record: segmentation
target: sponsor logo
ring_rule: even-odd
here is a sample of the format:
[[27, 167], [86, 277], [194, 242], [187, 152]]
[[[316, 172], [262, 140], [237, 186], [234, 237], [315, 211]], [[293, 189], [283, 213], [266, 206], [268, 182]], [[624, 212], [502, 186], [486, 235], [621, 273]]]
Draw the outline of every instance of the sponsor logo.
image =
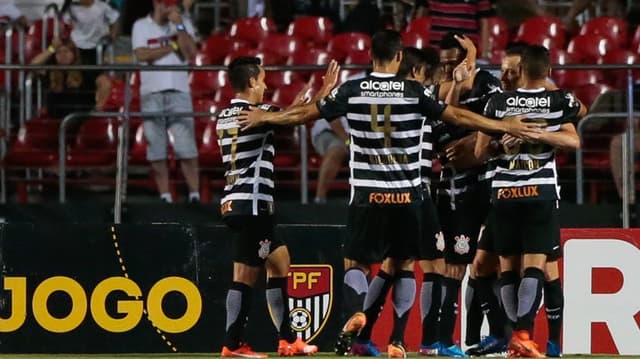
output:
[[336, 87], [336, 88], [333, 89], [328, 96], [329, 99], [331, 100], [335, 100], [336, 97], [339, 90], [340, 89]]
[[497, 194], [497, 199], [511, 199], [526, 198], [537, 197], [539, 196], [538, 187], [537, 185], [531, 185], [531, 186], [504, 188], [498, 189]]
[[[153, 285], [146, 296], [146, 307], [142, 291], [137, 283], [126, 277], [109, 277], [97, 284], [89, 298], [81, 284], [71, 278], [63, 276], [55, 276], [42, 281], [34, 290], [31, 301], [34, 320], [44, 329], [53, 333], [65, 333], [73, 331], [84, 322], [88, 311], [97, 325], [108, 332], [119, 333], [130, 331], [138, 325], [145, 313], [156, 328], [167, 333], [181, 333], [189, 330], [198, 322], [202, 311], [202, 298], [196, 285], [183, 277], [167, 277], [160, 280]], [[0, 332], [12, 332], [21, 328], [27, 317], [27, 277], [4, 277], [4, 290], [11, 292], [11, 312], [8, 318], [0, 318]], [[186, 304], [183, 314], [177, 317], [172, 313], [170, 317], [163, 311], [163, 302], [166, 295], [171, 292], [177, 292], [185, 298]], [[52, 314], [49, 310], [48, 303], [52, 295], [58, 292], [64, 292], [71, 302], [69, 312], [62, 316]], [[107, 297], [117, 296], [116, 305], [117, 311], [112, 310], [107, 303]]]
[[507, 98], [506, 102], [508, 106], [512, 106], [532, 108], [549, 107], [551, 106], [551, 101], [549, 96], [545, 97], [524, 97], [516, 96]]
[[464, 235], [454, 236], [455, 243], [454, 248], [455, 253], [462, 255], [469, 253], [470, 249], [470, 243], [469, 245], [470, 237]]
[[536, 159], [529, 159], [527, 160], [513, 160], [509, 162], [509, 170], [529, 170], [529, 171], [540, 168], [540, 161]]
[[258, 251], [258, 255], [261, 259], [265, 259], [269, 256], [270, 250], [270, 246], [272, 242], [267, 239], [263, 239], [265, 240], [259, 242], [260, 246], [259, 250]]
[[369, 203], [374, 204], [411, 204], [411, 194], [407, 192], [403, 193], [382, 193], [374, 192], [369, 194]]
[[436, 249], [441, 252], [443, 252], [445, 248], [445, 245], [444, 236], [442, 232], [437, 232], [439, 233], [435, 234], [436, 242]]
[[363, 90], [386, 91], [404, 91], [404, 82], [392, 81], [381, 81], [370, 80], [366, 81], [362, 81], [360, 84], [360, 88]]
[[329, 265], [291, 265], [288, 277], [289, 309], [291, 320], [291, 326], [295, 333], [305, 341], [311, 341], [320, 333], [328, 321], [332, 306], [333, 292], [333, 278], [332, 267]]
[[240, 114], [240, 112], [244, 109], [241, 107], [233, 106], [235, 107], [226, 108], [220, 111], [219, 117], [234, 117]]

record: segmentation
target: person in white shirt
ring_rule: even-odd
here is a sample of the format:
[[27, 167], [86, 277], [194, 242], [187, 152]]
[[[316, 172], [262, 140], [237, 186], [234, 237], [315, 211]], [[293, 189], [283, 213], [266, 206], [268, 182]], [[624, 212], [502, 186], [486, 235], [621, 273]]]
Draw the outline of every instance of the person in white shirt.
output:
[[27, 19], [22, 13], [15, 5], [15, 0], [0, 0], [0, 21], [13, 21], [21, 24], [26, 27], [30, 24]]
[[[188, 18], [183, 18], [178, 9], [178, 0], [153, 0], [153, 10], [151, 14], [135, 21], [132, 32], [132, 47], [139, 62], [151, 65], [186, 65], [196, 54], [196, 44], [194, 40], [194, 28]], [[193, 117], [182, 117], [167, 116], [161, 117], [145, 118], [143, 123], [145, 136], [147, 141], [147, 154], [162, 200], [171, 203], [172, 199], [169, 189], [169, 176], [167, 164], [167, 147], [169, 143], [167, 129], [174, 137], [173, 147], [176, 158], [180, 160], [182, 172], [189, 190], [189, 202], [199, 202], [198, 155], [195, 141]], [[184, 71], [140, 71], [140, 81], [141, 108], [143, 112], [193, 112], [192, 103], [188, 81], [188, 73]]]
[[72, 0], [65, 0], [61, 10], [62, 18], [64, 22], [72, 25], [71, 38], [74, 43], [79, 50], [83, 64], [97, 64], [96, 48], [101, 39], [107, 35], [111, 36], [114, 41], [117, 36], [117, 22], [120, 16], [119, 12], [103, 1], [97, 0], [81, 0], [72, 3]]
[[321, 119], [315, 122], [311, 130], [311, 139], [316, 153], [322, 156], [322, 159], [318, 174], [316, 193], [314, 201], [317, 204], [322, 204], [326, 202], [330, 183], [335, 179], [347, 156], [349, 139], [347, 118], [343, 117], [338, 120], [329, 122], [324, 119]]

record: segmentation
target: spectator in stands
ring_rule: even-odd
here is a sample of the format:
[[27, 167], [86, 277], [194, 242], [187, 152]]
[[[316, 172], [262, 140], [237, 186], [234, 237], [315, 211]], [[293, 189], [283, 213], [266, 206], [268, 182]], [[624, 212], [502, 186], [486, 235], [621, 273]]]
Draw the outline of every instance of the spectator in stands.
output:
[[19, 23], [26, 27], [29, 25], [28, 19], [24, 16], [20, 10], [15, 6], [15, 0], [0, 0], [0, 20], [10, 21], [14, 21]]
[[65, 0], [61, 10], [63, 21], [72, 25], [71, 38], [79, 50], [80, 55], [84, 64], [96, 64], [96, 49], [102, 38], [108, 35], [114, 40], [117, 38], [117, 22], [120, 16], [119, 12], [104, 2], [99, 0], [82, 0], [72, 3], [72, 0]]
[[[132, 33], [132, 46], [138, 61], [151, 65], [186, 65], [196, 54], [196, 45], [194, 38], [194, 28], [190, 20], [181, 16], [178, 7], [178, 0], [153, 0], [153, 12], [135, 22]], [[195, 139], [193, 117], [160, 116], [160, 117], [145, 118], [143, 123], [145, 136], [148, 143], [147, 154], [162, 200], [171, 203], [173, 199], [169, 190], [169, 173], [167, 163], [167, 149], [169, 142], [167, 130], [173, 135], [174, 141], [173, 147], [176, 158], [180, 159], [181, 167], [189, 192], [189, 202], [199, 202], [198, 156]], [[140, 90], [142, 112], [193, 112], [192, 102], [188, 81], [188, 73], [184, 71], [175, 71], [155, 72], [141, 71], [140, 76], [141, 83]]]
[[340, 26], [339, 31], [342, 32], [360, 32], [369, 34], [371, 37], [376, 32], [382, 28], [382, 23], [379, 9], [373, 0], [359, 0], [357, 4], [348, 14]]
[[522, 0], [518, 1], [506, 0], [493, 0], [495, 10], [497, 15], [506, 21], [510, 30], [516, 31], [520, 24], [530, 17], [539, 16], [543, 16], [546, 14], [538, 4], [536, 0]]
[[482, 49], [480, 57], [487, 59], [490, 58], [489, 37], [489, 27], [488, 18], [496, 15], [491, 3], [491, 0], [428, 0], [428, 13], [431, 17], [430, 45], [435, 48], [439, 49], [441, 39], [449, 32], [456, 31], [468, 37], [473, 41], [477, 48]]
[[[95, 97], [105, 98], [109, 91], [108, 82], [105, 76], [101, 76], [94, 82], [82, 72], [77, 70], [52, 70], [47, 73], [48, 89], [46, 104], [48, 115], [55, 118], [62, 118], [70, 113], [80, 111], [89, 111], [93, 109], [95, 104], [94, 91], [96, 91]], [[78, 50], [71, 39], [60, 39], [56, 37], [48, 48], [33, 58], [30, 64], [39, 65], [46, 64], [69, 65], [77, 65], [82, 64]]]
[[577, 23], [575, 18], [587, 10], [595, 10], [595, 6], [601, 6], [603, 11], [601, 15], [604, 16], [618, 17], [620, 18], [624, 17], [627, 11], [627, 7], [626, 0], [620, 0], [598, 1], [598, 5], [595, 0], [574, 0], [571, 7], [563, 20], [564, 23], [567, 29], [571, 30], [575, 30]]
[[315, 203], [321, 204], [326, 202], [329, 189], [329, 185], [336, 177], [347, 156], [349, 141], [348, 124], [344, 117], [339, 120], [329, 122], [323, 119], [316, 121], [311, 130], [311, 135], [312, 143], [316, 152], [323, 157], [319, 170], [316, 190]]

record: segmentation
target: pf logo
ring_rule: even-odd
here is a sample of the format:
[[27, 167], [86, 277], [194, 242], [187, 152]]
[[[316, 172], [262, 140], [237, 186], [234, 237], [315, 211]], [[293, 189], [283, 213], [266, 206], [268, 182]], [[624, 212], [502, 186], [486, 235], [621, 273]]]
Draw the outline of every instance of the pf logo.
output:
[[290, 309], [291, 325], [295, 333], [305, 341], [311, 341], [321, 332], [328, 320], [332, 305], [333, 297], [333, 278], [332, 267], [329, 265], [291, 265], [288, 277], [289, 309]]

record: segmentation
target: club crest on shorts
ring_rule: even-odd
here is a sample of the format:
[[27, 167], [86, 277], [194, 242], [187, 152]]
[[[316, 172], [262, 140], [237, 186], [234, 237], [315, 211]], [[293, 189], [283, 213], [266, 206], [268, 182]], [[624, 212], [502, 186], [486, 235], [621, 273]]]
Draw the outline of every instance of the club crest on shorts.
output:
[[455, 236], [454, 238], [456, 242], [454, 246], [454, 249], [455, 253], [462, 255], [469, 253], [470, 249], [470, 245], [469, 243], [470, 239], [469, 237], [464, 235], [459, 235], [461, 236]]
[[445, 247], [444, 235], [441, 231], [435, 234], [436, 244], [436, 249], [441, 252], [444, 251]]
[[329, 265], [291, 265], [288, 277], [289, 309], [291, 320], [291, 326], [296, 335], [306, 341], [311, 341], [322, 331], [328, 320], [332, 305], [333, 295], [333, 278], [332, 267]]
[[261, 259], [265, 259], [269, 256], [270, 250], [271, 241], [267, 239], [263, 239], [265, 240], [259, 242], [260, 246], [259, 250], [258, 251], [258, 255]]

